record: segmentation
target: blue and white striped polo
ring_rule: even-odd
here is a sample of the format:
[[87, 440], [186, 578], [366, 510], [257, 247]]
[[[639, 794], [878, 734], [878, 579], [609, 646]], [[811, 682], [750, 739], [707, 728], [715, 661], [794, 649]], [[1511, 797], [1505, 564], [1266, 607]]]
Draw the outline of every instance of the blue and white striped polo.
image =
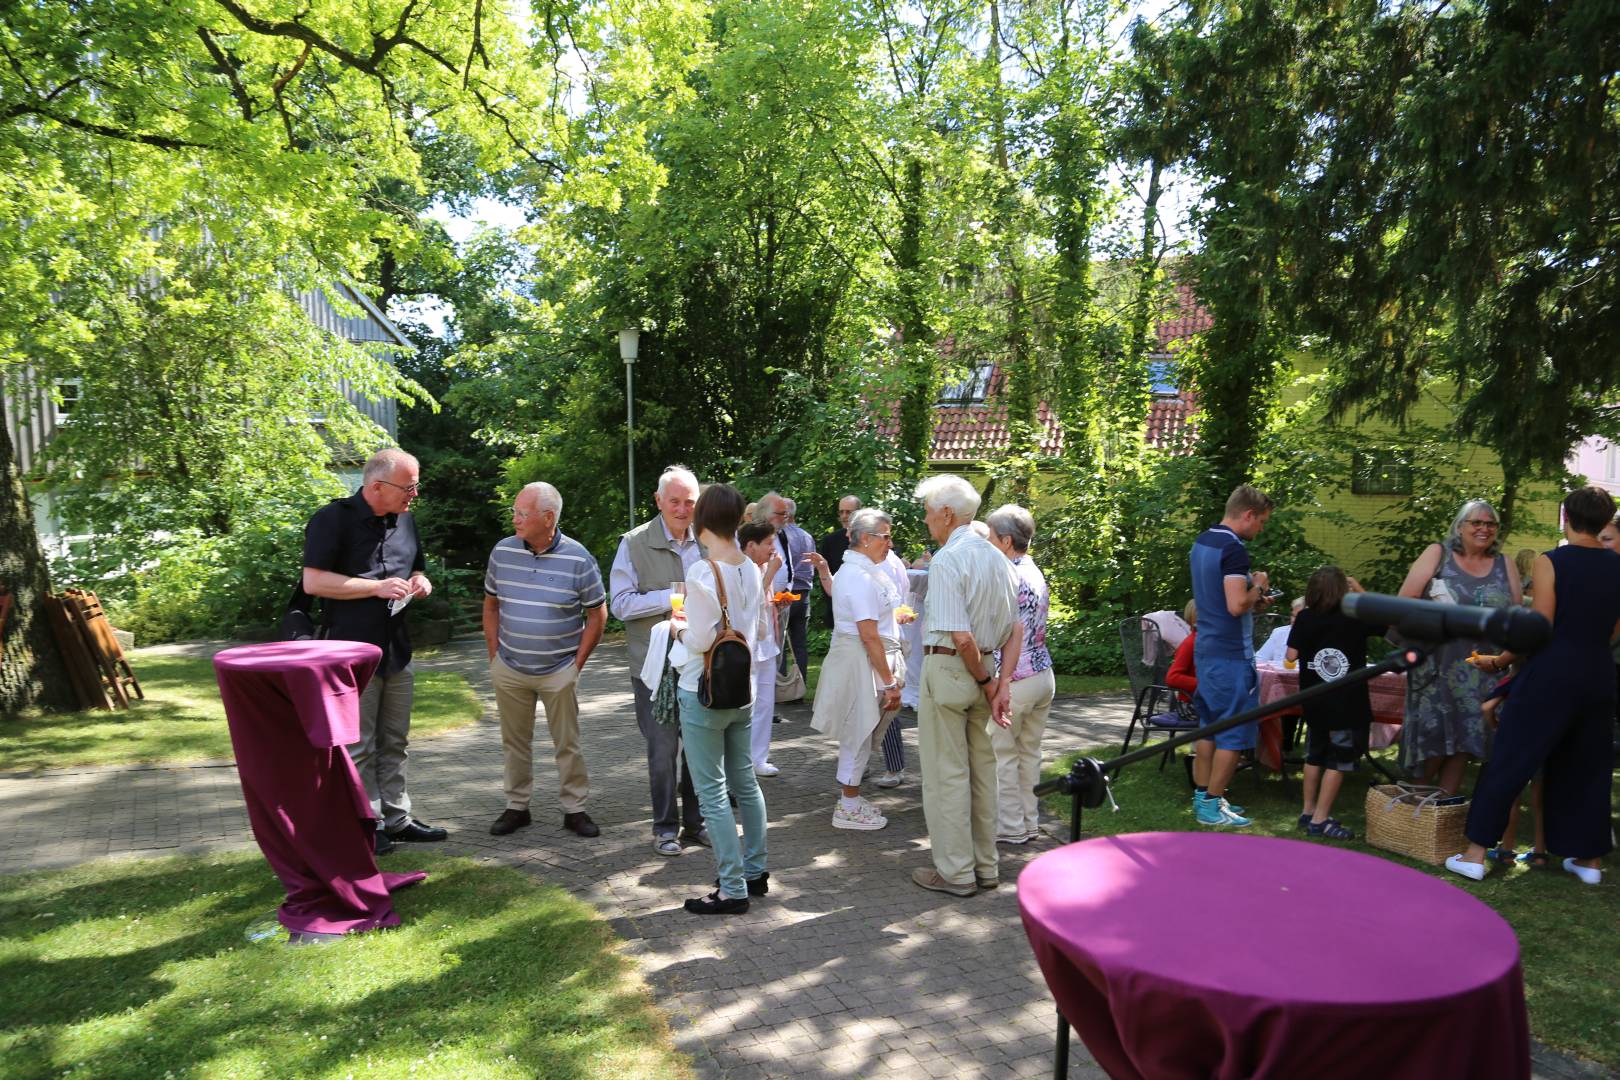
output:
[[557, 532], [549, 549], [535, 553], [526, 542], [515, 536], [504, 537], [492, 550], [486, 571], [485, 592], [499, 600], [497, 654], [505, 665], [521, 673], [539, 676], [554, 673], [571, 663], [582, 639], [585, 610], [606, 603], [606, 594], [597, 562], [583, 545]]

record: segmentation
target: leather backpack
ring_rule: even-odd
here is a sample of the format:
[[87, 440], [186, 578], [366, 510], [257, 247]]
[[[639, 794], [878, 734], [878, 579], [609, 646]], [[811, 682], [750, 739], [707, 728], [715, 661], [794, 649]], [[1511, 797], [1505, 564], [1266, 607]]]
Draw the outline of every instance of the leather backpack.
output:
[[719, 565], [713, 559], [709, 559], [719, 602], [721, 622], [719, 634], [704, 656], [704, 670], [699, 680], [698, 699], [703, 706], [714, 709], [735, 709], [751, 706], [753, 695], [752, 654], [745, 638], [730, 625], [726, 592]]

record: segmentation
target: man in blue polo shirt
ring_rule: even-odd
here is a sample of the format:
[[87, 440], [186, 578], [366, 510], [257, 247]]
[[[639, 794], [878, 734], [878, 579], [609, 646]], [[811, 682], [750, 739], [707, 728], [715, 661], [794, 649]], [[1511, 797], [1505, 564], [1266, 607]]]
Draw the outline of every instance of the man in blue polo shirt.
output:
[[[1194, 702], [1202, 724], [1206, 726], [1258, 706], [1258, 679], [1254, 660], [1252, 611], [1268, 604], [1269, 575], [1252, 570], [1246, 543], [1260, 534], [1274, 507], [1269, 497], [1250, 485], [1239, 485], [1229, 496], [1222, 521], [1197, 536], [1190, 553], [1192, 587], [1199, 617], [1194, 656], [1198, 685]], [[1199, 824], [1233, 827], [1247, 827], [1251, 822], [1223, 797], [1243, 751], [1255, 748], [1258, 722], [1250, 722], [1198, 742], [1195, 763], [1193, 809]]]
[[558, 767], [563, 827], [583, 837], [597, 837], [600, 830], [585, 810], [589, 779], [579, 744], [577, 684], [580, 671], [601, 639], [607, 620], [606, 594], [597, 561], [581, 544], [561, 534], [558, 525], [563, 499], [552, 485], [540, 481], [526, 485], [515, 498], [512, 514], [513, 534], [496, 544], [487, 563], [482, 623], [501, 723], [505, 768], [506, 806], [489, 831], [503, 836], [532, 823], [529, 808], [533, 785], [532, 744], [537, 703], [543, 705]]

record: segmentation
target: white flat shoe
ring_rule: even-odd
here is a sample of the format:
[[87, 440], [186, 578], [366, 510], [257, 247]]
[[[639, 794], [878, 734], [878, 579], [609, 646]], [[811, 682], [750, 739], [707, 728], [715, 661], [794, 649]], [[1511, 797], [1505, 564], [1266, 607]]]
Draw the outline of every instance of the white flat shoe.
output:
[[1576, 864], [1574, 858], [1567, 858], [1563, 860], [1563, 869], [1577, 877], [1585, 885], [1600, 885], [1602, 878], [1602, 870], [1598, 868], [1585, 867]]
[[1481, 881], [1487, 876], [1487, 869], [1484, 863], [1475, 863], [1464, 861], [1460, 853], [1447, 858], [1444, 865], [1448, 870], [1476, 881]]
[[757, 776], [773, 776], [778, 775], [780, 771], [779, 767], [768, 761], [754, 767], [754, 771]]

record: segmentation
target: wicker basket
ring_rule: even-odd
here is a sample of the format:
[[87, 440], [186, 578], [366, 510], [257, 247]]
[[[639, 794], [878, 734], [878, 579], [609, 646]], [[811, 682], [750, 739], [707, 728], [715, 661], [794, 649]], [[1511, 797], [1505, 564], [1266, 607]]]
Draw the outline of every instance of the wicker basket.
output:
[[1463, 851], [1467, 846], [1464, 827], [1469, 810], [1468, 801], [1439, 807], [1435, 802], [1446, 795], [1441, 789], [1408, 785], [1376, 785], [1368, 789], [1365, 805], [1367, 843], [1375, 847], [1434, 865], [1442, 865], [1447, 857]]

